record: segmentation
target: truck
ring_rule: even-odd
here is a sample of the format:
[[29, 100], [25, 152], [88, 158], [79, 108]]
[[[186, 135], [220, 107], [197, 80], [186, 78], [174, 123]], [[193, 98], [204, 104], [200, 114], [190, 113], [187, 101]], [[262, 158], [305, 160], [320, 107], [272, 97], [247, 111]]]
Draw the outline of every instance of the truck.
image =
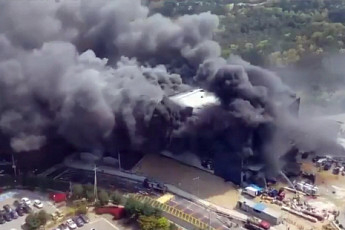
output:
[[143, 183], [143, 186], [146, 188], [154, 190], [162, 193], [166, 193], [167, 191], [167, 186], [162, 183], [151, 180], [147, 178], [146, 178]]
[[300, 182], [295, 182], [295, 187], [296, 189], [305, 193], [308, 195], [309, 195], [313, 196], [318, 195], [318, 187], [315, 186], [302, 181]]
[[252, 197], [256, 197], [256, 196], [260, 195], [260, 191], [257, 189], [251, 186], [249, 186], [243, 189], [243, 193], [248, 195]]
[[247, 224], [251, 224], [256, 226], [260, 228], [261, 229], [267, 230], [271, 228], [270, 223], [268, 223], [268, 222], [255, 217], [249, 217], [247, 220]]
[[260, 227], [250, 223], [245, 223], [244, 226], [246, 229], [251, 230], [264, 230], [264, 229]]

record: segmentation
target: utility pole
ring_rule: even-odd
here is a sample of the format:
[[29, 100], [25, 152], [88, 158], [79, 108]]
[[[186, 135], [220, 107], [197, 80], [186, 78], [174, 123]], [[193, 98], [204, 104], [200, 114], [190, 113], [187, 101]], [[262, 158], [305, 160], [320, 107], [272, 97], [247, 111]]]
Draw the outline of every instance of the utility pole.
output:
[[14, 155], [12, 152], [12, 169], [13, 167], [15, 177], [17, 177], [16, 165], [15, 162]]
[[98, 199], [97, 190], [97, 167], [95, 164], [94, 169], [94, 189], [95, 203], [96, 203]]
[[121, 158], [119, 150], [118, 152], [118, 160], [119, 166], [119, 170], [122, 171], [121, 162]]

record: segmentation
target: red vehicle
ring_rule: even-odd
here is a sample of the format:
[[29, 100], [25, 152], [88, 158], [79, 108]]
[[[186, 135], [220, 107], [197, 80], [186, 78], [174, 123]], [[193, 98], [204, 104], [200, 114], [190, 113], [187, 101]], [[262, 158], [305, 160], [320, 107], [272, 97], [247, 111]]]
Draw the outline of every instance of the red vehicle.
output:
[[51, 193], [49, 194], [49, 198], [55, 202], [56, 203], [58, 203], [63, 202], [67, 200], [67, 196], [66, 193], [56, 192], [55, 193]]
[[97, 214], [109, 214], [113, 215], [114, 219], [120, 219], [124, 217], [125, 211], [124, 207], [122, 206], [117, 206], [119, 207], [113, 206], [108, 206], [110, 207], [105, 207], [95, 208], [96, 215]]
[[252, 217], [248, 219], [247, 222], [249, 224], [254, 225], [262, 229], [266, 230], [270, 229], [270, 223], [268, 223], [268, 222], [255, 217]]

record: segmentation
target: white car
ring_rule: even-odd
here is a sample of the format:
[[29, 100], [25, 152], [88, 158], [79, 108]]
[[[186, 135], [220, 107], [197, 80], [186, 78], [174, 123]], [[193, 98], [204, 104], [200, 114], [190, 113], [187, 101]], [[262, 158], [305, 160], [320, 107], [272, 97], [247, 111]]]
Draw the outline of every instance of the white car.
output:
[[43, 203], [39, 200], [34, 200], [34, 206], [40, 209], [43, 208]]
[[30, 205], [31, 203], [30, 199], [29, 199], [25, 197], [20, 200], [26, 205]]
[[68, 219], [66, 222], [66, 223], [70, 229], [76, 229], [77, 227], [76, 223], [71, 219]]

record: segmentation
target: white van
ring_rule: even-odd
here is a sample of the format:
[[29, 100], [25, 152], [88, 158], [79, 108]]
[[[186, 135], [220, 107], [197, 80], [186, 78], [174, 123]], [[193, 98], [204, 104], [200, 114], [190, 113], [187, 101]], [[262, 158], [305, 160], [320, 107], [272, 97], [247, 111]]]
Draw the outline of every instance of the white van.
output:
[[260, 194], [259, 190], [253, 187], [249, 186], [243, 189], [243, 193], [246, 194], [250, 195], [251, 197], [255, 197], [259, 195]]

